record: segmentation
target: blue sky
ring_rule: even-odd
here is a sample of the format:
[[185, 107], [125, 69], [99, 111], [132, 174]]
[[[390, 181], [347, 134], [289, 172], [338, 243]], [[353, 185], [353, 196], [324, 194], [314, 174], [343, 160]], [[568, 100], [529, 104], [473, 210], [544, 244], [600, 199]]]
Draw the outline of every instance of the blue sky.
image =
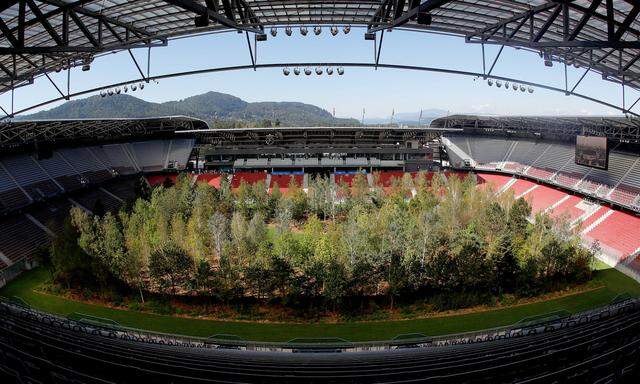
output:
[[[457, 113], [552, 115], [602, 115], [619, 114], [612, 109], [578, 98], [539, 89], [530, 95], [489, 86], [481, 79], [475, 80], [471, 77], [424, 72], [361, 68], [347, 68], [344, 76], [283, 76], [280, 68], [217, 73], [163, 80], [158, 84], [152, 84], [134, 95], [143, 99], [156, 102], [179, 99], [209, 91], [229, 93], [248, 101], [298, 101], [314, 104], [331, 111], [335, 108], [336, 116], [360, 118], [364, 107], [368, 118], [389, 116], [392, 112], [416, 112], [422, 109], [435, 108]], [[322, 61], [327, 62], [373, 62], [373, 43], [363, 39], [363, 29], [353, 28], [350, 34], [333, 37], [326, 26], [319, 37], [310, 32], [303, 38], [295, 28], [293, 36], [287, 37], [281, 29], [276, 37], [258, 44], [258, 63], [265, 63]], [[481, 49], [479, 45], [465, 43], [463, 38], [397, 30], [385, 34], [380, 63], [429, 66], [482, 72]], [[152, 49], [151, 74], [159, 74], [213, 67], [249, 64], [250, 59], [244, 34], [225, 33], [170, 41], [169, 46]], [[536, 53], [506, 48], [493, 73], [563, 87], [564, 83], [563, 66], [558, 63], [548, 69]], [[96, 58], [90, 72], [72, 71], [71, 91], [76, 91], [135, 78], [139, 75], [127, 52]], [[35, 84], [16, 90], [15, 110], [59, 95], [46, 78], [39, 78]], [[620, 87], [605, 81], [595, 74], [589, 74], [576, 91], [617, 103], [622, 99]], [[66, 90], [66, 73], [52, 74], [59, 87]], [[498, 50], [498, 46], [487, 46], [487, 69]], [[583, 70], [569, 68], [570, 85], [579, 78]], [[146, 69], [146, 49], [135, 52], [142, 66]], [[10, 105], [9, 94], [0, 95], [0, 104], [7, 109]], [[627, 106], [638, 97], [637, 92], [627, 91]]]

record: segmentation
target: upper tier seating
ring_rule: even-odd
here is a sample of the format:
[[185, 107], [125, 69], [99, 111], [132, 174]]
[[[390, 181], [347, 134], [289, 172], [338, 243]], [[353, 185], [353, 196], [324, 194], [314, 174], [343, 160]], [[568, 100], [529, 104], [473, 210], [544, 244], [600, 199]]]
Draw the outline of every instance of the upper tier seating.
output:
[[74, 169], [91, 183], [100, 183], [109, 179], [113, 176], [110, 171], [106, 168], [104, 164], [100, 163], [96, 157], [85, 146], [80, 148], [73, 148], [67, 149], [67, 148], [59, 150], [60, 154], [69, 162]]
[[135, 142], [133, 143], [127, 144], [131, 150], [136, 162], [142, 171], [148, 172], [159, 171], [167, 167], [167, 159], [169, 147], [169, 141], [154, 140], [152, 141]]
[[19, 208], [29, 204], [31, 199], [21, 190], [9, 174], [6, 172], [0, 163], [0, 213], [13, 209]]
[[19, 155], [1, 159], [6, 170], [12, 175], [14, 179], [22, 188], [26, 192], [35, 200], [39, 200], [53, 196], [63, 191], [49, 177], [31, 156]]
[[98, 158], [103, 159], [103, 162], [110, 164], [113, 169], [122, 175], [128, 175], [136, 172], [137, 170], [135, 165], [125, 149], [123, 144], [111, 144], [92, 148], [98, 157]]
[[172, 139], [168, 157], [168, 167], [179, 169], [185, 168], [191, 154], [195, 141], [192, 139]]
[[39, 163], [50, 177], [54, 178], [58, 184], [62, 186], [67, 191], [71, 191], [79, 188], [83, 186], [80, 176], [64, 157], [63, 158], [59, 152], [54, 151], [53, 156], [51, 158], [39, 160]]

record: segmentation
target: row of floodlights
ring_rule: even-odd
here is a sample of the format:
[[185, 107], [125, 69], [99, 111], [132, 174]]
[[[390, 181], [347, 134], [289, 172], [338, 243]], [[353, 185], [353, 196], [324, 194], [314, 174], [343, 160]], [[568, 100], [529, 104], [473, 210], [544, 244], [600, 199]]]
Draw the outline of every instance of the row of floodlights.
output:
[[[534, 92], [534, 88], [531, 86], [526, 86], [522, 84], [512, 83], [508, 82], [510, 81], [505, 81], [504, 84], [505, 89], [510, 89], [511, 87], [514, 91], [518, 91], [532, 93]], [[489, 86], [493, 86], [495, 81], [495, 84], [497, 88], [502, 88], [503, 84], [504, 83], [500, 80], [495, 80], [490, 78], [486, 81]]]
[[115, 94], [128, 93], [129, 89], [132, 91], [135, 91], [139, 89], [142, 90], [144, 89], [145, 85], [143, 82], [138, 83], [140, 84], [135, 84], [135, 83], [127, 85], [126, 84], [121, 87], [117, 87], [108, 89], [109, 90], [104, 90], [104, 89], [100, 91], [100, 95], [101, 97], [112, 96]]
[[[303, 26], [299, 29], [301, 36], [305, 36], [310, 32], [307, 26]], [[330, 32], [333, 37], [339, 34], [339, 27], [335, 26], [330, 27]], [[292, 36], [293, 32], [292, 27], [288, 26], [284, 28], [286, 36]], [[322, 28], [319, 26], [315, 26], [313, 29], [313, 33], [317, 36], [322, 33]], [[346, 25], [342, 27], [343, 34], [348, 34], [351, 30], [351, 25]], [[270, 28], [270, 33], [272, 37], [276, 37], [278, 33], [278, 29], [275, 27]]]
[[[311, 68], [307, 67], [302, 71], [298, 66], [293, 69], [293, 74], [297, 76], [304, 72], [304, 74], [308, 76], [312, 74], [313, 72]], [[322, 67], [316, 67], [315, 72], [318, 76], [323, 75], [324, 71]], [[333, 67], [326, 67], [326, 75], [333, 75], [334, 71]], [[344, 68], [339, 66], [336, 70], [337, 74], [341, 76], [344, 75]], [[292, 71], [287, 67], [283, 68], [283, 74], [288, 77]]]

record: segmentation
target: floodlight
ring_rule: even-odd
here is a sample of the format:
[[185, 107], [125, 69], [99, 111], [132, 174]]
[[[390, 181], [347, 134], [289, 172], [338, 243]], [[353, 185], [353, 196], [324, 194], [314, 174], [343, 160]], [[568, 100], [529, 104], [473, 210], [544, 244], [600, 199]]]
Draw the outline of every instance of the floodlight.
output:
[[505, 81], [504, 86], [505, 84], [505, 89], [509, 89], [510, 87], [510, 83], [507, 81]]
[[109, 89], [107, 92], [108, 95], [111, 96], [115, 93], [114, 92], [112, 89]]
[[517, 91], [519, 87], [518, 84], [514, 83], [512, 85], [513, 90], [516, 90]]
[[343, 28], [343, 33], [345, 34], [349, 34], [350, 30], [351, 30], [351, 26], [349, 25], [345, 25]]
[[61, 73], [62, 68], [63, 67], [59, 65], [55, 67], [55, 71], [59, 73], [60, 71]]
[[105, 97], [107, 94], [105, 90], [101, 90], [100, 92], [100, 96], [103, 97]]
[[334, 26], [333, 25], [330, 29], [330, 33], [334, 36], [336, 36], [339, 32], [338, 27]]
[[134, 91], [138, 90], [137, 89], [137, 85], [136, 84], [132, 84], [131, 86], [131, 90]]
[[300, 32], [302, 36], [306, 36], [308, 33], [308, 28], [304, 26], [302, 27], [300, 27]]
[[344, 68], [342, 67], [338, 67], [337, 70], [338, 75], [340, 75], [340, 76], [344, 74]]
[[117, 94], [120, 94], [121, 92], [121, 90], [118, 86], [115, 90], [116, 95]]
[[314, 34], [317, 36], [321, 34], [322, 30], [323, 29], [319, 26], [315, 26], [317, 27], [314, 27]]
[[285, 32], [287, 36], [291, 36], [292, 34], [292, 28], [289, 26], [288, 25], [285, 29]]
[[332, 67], [327, 67], [326, 70], [327, 75], [332, 75], [334, 71]]
[[271, 37], [276, 37], [277, 35], [277, 29], [274, 27], [272, 27], [270, 31], [270, 34], [273, 36]]
[[128, 93], [128, 86], [126, 85], [125, 84], [122, 88], [125, 93]]
[[296, 76], [300, 75], [300, 71], [301, 72], [299, 68], [297, 67], [294, 68], [294, 73]]
[[528, 87], [528, 91], [530, 94], [534, 92], [534, 88], [530, 86]]
[[553, 61], [552, 63], [551, 56], [547, 53], [545, 51], [544, 55], [543, 53], [544, 65], [548, 67], [552, 67], [553, 65]]
[[487, 83], [489, 86], [493, 86], [493, 79], [489, 78], [487, 81]]
[[315, 71], [317, 75], [322, 75], [323, 73], [323, 69], [321, 67], [317, 67], [316, 66]]
[[496, 80], [496, 84], [497, 88], [501, 88], [502, 86], [502, 81], [500, 80]]
[[288, 67], [284, 67], [286, 68], [283, 68], [283, 73], [286, 77], [287, 76], [290, 74], [290, 69]]
[[521, 92], [525, 92], [526, 90], [526, 89], [525, 85], [520, 85], [520, 90]]
[[139, 85], [140, 90], [143, 90], [145, 86], [145, 85], [142, 81]]
[[309, 76], [310, 74], [311, 76], [312, 71], [311, 69], [307, 67], [304, 71], [305, 75]]

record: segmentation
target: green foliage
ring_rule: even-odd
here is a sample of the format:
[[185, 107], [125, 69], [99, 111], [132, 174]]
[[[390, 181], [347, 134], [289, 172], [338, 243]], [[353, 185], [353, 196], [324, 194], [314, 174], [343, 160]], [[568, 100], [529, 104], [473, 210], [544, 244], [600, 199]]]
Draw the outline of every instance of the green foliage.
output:
[[541, 215], [531, 219], [531, 208], [525, 200], [478, 189], [472, 176], [464, 178], [434, 176], [430, 183], [423, 174], [414, 180], [408, 174], [396, 180], [387, 196], [379, 188], [368, 188], [365, 175], [357, 175], [351, 187], [337, 187], [322, 177], [311, 178], [307, 193], [291, 181], [284, 196], [277, 188], [269, 195], [264, 184], [242, 184], [234, 192], [224, 180], [219, 190], [205, 184], [191, 185], [186, 177], [180, 176], [173, 187], [156, 187], [146, 199], [139, 199], [129, 211], [121, 211], [119, 215], [92, 216], [78, 209], [72, 210], [73, 222], [79, 233], [60, 242], [57, 246], [75, 246], [79, 256], [89, 257], [123, 282], [140, 290], [208, 295], [226, 301], [254, 298], [295, 304], [320, 302], [335, 308], [371, 297], [385, 297], [392, 308], [398, 299], [432, 298], [437, 308], [445, 308], [488, 302], [491, 298], [506, 294], [529, 295], [557, 286], [590, 278], [592, 251], [581, 248], [578, 236], [566, 222]]
[[261, 126], [271, 127], [286, 126], [355, 126], [360, 124], [356, 119], [334, 118], [328, 111], [312, 105], [296, 102], [264, 102], [248, 103], [234, 96], [216, 92], [209, 92], [191, 97], [182, 100], [159, 103], [148, 102], [129, 95], [116, 95], [107, 99], [96, 96], [70, 101], [47, 111], [43, 111], [27, 116], [31, 119], [90, 118], [133, 118], [182, 115], [203, 119], [212, 123], [212, 128], [237, 128]]

